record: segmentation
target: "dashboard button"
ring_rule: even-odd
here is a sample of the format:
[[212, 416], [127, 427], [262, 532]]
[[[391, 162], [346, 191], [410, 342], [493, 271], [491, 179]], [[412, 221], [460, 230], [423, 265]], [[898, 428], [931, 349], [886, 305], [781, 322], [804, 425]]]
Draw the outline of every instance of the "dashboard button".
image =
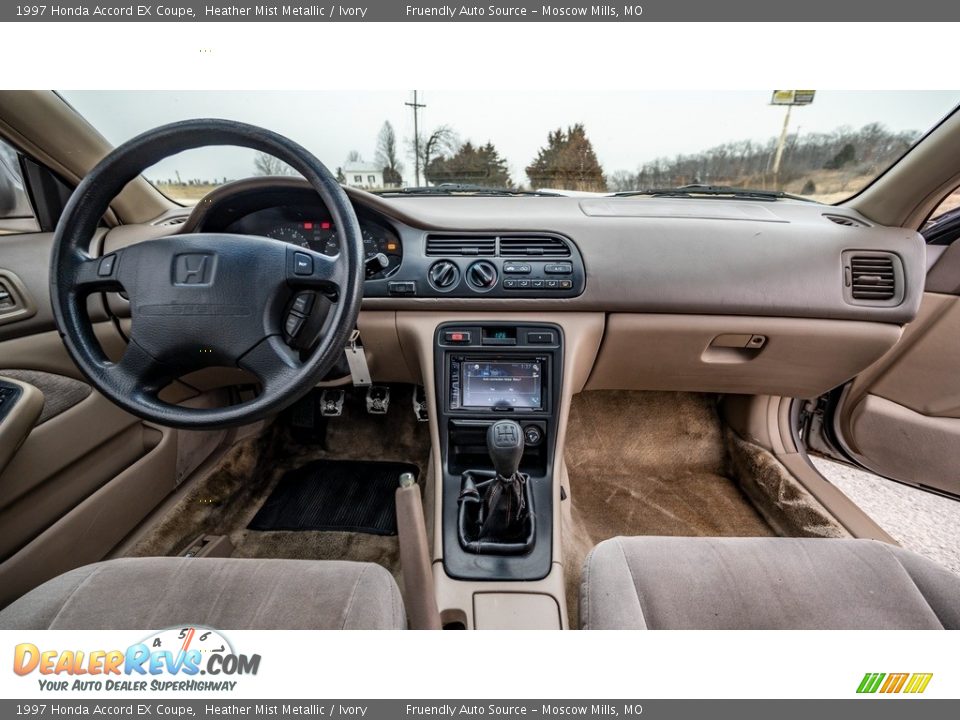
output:
[[571, 289], [573, 284], [571, 280], [561, 280], [560, 279], [559, 284], [560, 289]]
[[457, 330], [449, 330], [444, 332], [444, 338], [445, 342], [453, 344], [469, 344], [471, 340], [471, 333], [467, 331]]
[[557, 280], [547, 280], [546, 283], [546, 288], [549, 289], [558, 289], [559, 287], [559, 281]]
[[304, 318], [292, 313], [287, 316], [284, 329], [287, 335], [292, 338], [298, 334], [304, 323]]
[[555, 342], [554, 337], [554, 333], [549, 331], [532, 331], [527, 333], [527, 342], [530, 344], [552, 344]]
[[532, 270], [531, 264], [521, 263], [509, 262], [504, 264], [503, 268], [503, 272], [509, 274], [529, 274]]
[[301, 314], [307, 315], [312, 308], [314, 300], [314, 295], [310, 292], [303, 292], [298, 294], [295, 298], [291, 308], [294, 311]]
[[305, 276], [312, 275], [313, 271], [313, 261], [311, 257], [304, 253], [297, 252], [294, 256], [294, 272], [296, 275]]
[[545, 265], [544, 271], [548, 274], [572, 274], [572, 265], [569, 263], [553, 263]]
[[416, 283], [412, 281], [393, 281], [388, 283], [388, 290], [390, 295], [416, 295]]
[[541, 279], [535, 279], [531, 281], [531, 287], [534, 289], [543, 289], [545, 286], [545, 281]]
[[98, 268], [98, 276], [103, 277], [109, 277], [113, 272], [116, 258], [116, 254], [110, 254], [103, 257], [100, 262]]
[[517, 286], [517, 280], [511, 279], [504, 279], [502, 284], [505, 289], [515, 289]]
[[526, 279], [522, 279], [517, 282], [518, 288], [523, 289], [530, 289], [531, 281]]

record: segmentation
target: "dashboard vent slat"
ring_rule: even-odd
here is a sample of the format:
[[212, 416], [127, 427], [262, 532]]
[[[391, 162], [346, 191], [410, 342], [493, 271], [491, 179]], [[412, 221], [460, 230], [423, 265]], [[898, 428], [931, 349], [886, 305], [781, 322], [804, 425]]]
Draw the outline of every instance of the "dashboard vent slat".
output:
[[507, 236], [500, 239], [500, 255], [504, 257], [541, 257], [550, 258], [571, 256], [570, 248], [562, 238], [551, 236]]
[[873, 301], [890, 301], [897, 295], [897, 276], [892, 256], [854, 255], [850, 259], [850, 274], [851, 294], [854, 299]]
[[496, 238], [492, 236], [454, 236], [428, 235], [426, 242], [426, 256], [494, 256], [496, 252]]

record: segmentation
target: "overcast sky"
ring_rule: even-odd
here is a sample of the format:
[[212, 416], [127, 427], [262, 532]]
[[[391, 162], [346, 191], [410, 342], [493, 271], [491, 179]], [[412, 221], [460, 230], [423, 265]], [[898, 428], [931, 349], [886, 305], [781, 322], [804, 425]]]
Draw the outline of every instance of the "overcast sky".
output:
[[[421, 91], [421, 128], [429, 131], [443, 123], [454, 128], [462, 140], [492, 141], [508, 160], [514, 182], [526, 184], [525, 167], [534, 157], [551, 129], [583, 122], [605, 171], [635, 170], [643, 163], [660, 157], [700, 151], [728, 141], [748, 139], [763, 141], [779, 134], [785, 109], [769, 106], [770, 91], [698, 91], [530, 92], [448, 91]], [[349, 151], [356, 150], [367, 160], [373, 160], [377, 135], [385, 119], [392, 123], [400, 140], [407, 183], [413, 183], [413, 163], [407, 151], [407, 140], [413, 136], [413, 112], [406, 106], [413, 94], [402, 91], [238, 92], [70, 91], [62, 95], [115, 145], [150, 127], [177, 120], [200, 117], [222, 117], [254, 123], [286, 135], [307, 147], [331, 168], [342, 165]], [[894, 130], [927, 130], [960, 102], [960, 91], [858, 92], [820, 91], [812, 105], [793, 109], [790, 132], [826, 132], [845, 125], [856, 128], [877, 121]], [[152, 179], [167, 179], [179, 171], [182, 178], [240, 178], [252, 175], [252, 153], [234, 148], [199, 149], [163, 161], [145, 174]]]

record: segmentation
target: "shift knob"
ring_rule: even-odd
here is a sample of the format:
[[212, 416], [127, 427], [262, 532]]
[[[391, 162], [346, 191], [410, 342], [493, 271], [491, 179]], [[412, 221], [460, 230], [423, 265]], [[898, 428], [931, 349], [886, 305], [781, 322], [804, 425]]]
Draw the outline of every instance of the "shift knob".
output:
[[502, 477], [511, 478], [518, 470], [524, 448], [524, 439], [520, 425], [513, 420], [499, 420], [490, 426], [487, 433], [487, 449], [495, 470]]

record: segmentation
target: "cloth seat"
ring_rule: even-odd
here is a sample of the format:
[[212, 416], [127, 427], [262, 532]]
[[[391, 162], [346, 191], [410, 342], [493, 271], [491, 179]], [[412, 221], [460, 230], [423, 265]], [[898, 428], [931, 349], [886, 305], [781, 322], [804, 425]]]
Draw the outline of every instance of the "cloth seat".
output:
[[877, 541], [840, 539], [633, 537], [618, 537], [598, 544], [586, 559], [581, 590], [581, 626], [586, 629], [960, 629], [960, 577], [912, 552]]
[[173, 558], [155, 557], [115, 559], [82, 567], [63, 574], [39, 586], [0, 611], [0, 629], [159, 629], [180, 625], [200, 625], [223, 629], [402, 629], [406, 627], [404, 608], [398, 587], [388, 570], [371, 563], [268, 559]]

